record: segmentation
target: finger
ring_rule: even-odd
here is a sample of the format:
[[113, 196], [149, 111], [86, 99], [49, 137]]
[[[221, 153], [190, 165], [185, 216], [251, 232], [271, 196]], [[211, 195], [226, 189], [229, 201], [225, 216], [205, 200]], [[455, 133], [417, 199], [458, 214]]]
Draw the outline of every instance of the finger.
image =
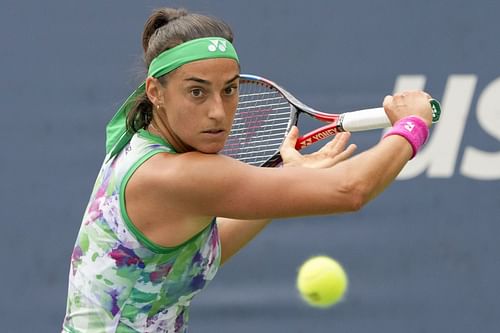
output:
[[343, 151], [345, 148], [347, 144], [350, 139], [351, 135], [349, 132], [340, 132], [342, 133], [337, 133], [334, 139], [333, 139], [320, 149], [320, 152], [326, 154], [331, 155], [335, 155]]
[[283, 161], [290, 160], [295, 158], [300, 154], [295, 148], [296, 143], [299, 136], [299, 131], [297, 127], [293, 126], [283, 142], [283, 143], [280, 149], [280, 153], [283, 160]]
[[338, 162], [337, 163], [345, 160], [351, 157], [354, 153], [357, 148], [357, 145], [355, 144], [350, 144], [345, 150], [336, 156], [336, 157], [338, 160]]
[[323, 162], [325, 168], [328, 167], [332, 167], [341, 162], [345, 160], [346, 160], [352, 156], [357, 147], [355, 144], [350, 144], [345, 150], [334, 156], [324, 160]]
[[344, 133], [337, 133], [331, 140], [322, 147], [319, 151], [323, 151], [330, 150], [334, 149], [340, 142], [341, 144], [342, 134]]
[[389, 95], [385, 96], [385, 97], [383, 101], [383, 107], [385, 108], [389, 106], [392, 102], [393, 100], [393, 96]]
[[394, 97], [390, 95], [386, 95], [383, 101], [383, 106], [384, 110], [390, 121], [392, 125], [398, 120], [393, 110], [394, 106]]
[[349, 132], [341, 132], [336, 135], [336, 141], [335, 143], [337, 148], [343, 150], [346, 146], [351, 137], [351, 133]]
[[292, 126], [291, 130], [290, 131], [287, 135], [283, 143], [283, 146], [296, 148], [295, 147], [299, 134], [299, 131], [297, 127], [298, 126]]

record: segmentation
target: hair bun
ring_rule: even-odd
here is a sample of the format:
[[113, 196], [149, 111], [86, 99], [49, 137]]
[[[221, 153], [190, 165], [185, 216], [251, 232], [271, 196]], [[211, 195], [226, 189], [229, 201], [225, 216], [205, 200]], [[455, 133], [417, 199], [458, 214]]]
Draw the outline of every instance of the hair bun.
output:
[[170, 22], [184, 16], [188, 14], [187, 10], [183, 9], [163, 8], [154, 11], [147, 21], [146, 21], [142, 38], [142, 45], [145, 52], [147, 51], [149, 44], [150, 39], [157, 30], [166, 25]]

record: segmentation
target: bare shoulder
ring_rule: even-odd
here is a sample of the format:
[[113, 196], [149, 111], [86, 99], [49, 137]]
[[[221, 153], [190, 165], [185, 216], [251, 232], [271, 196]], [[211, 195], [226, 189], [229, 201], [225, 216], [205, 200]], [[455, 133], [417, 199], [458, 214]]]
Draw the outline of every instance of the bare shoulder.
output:
[[175, 186], [176, 184], [185, 186], [189, 186], [192, 181], [204, 179], [209, 175], [215, 177], [220, 173], [224, 173], [229, 170], [238, 169], [237, 164], [241, 164], [223, 155], [211, 154], [205, 154], [198, 152], [190, 152], [181, 154], [159, 153], [147, 160], [136, 172], [136, 177], [152, 188], [164, 189], [166, 185]]
[[[198, 154], [191, 154], [192, 156], [183, 156], [188, 154], [175, 155], [167, 153], [160, 153], [153, 156], [142, 164], [131, 177], [125, 189], [125, 200], [126, 210], [133, 224], [149, 239], [162, 246], [175, 246], [182, 243], [205, 228], [214, 217], [207, 215], [199, 214], [192, 209], [193, 203], [183, 193], [188, 191], [184, 189], [190, 181], [194, 167], [187, 167]], [[190, 193], [195, 192], [194, 184]]]
[[137, 199], [145, 205], [156, 206], [160, 205], [163, 209], [168, 208], [169, 212], [176, 211], [188, 215], [197, 213], [193, 207], [199, 206], [200, 202], [206, 201], [206, 196], [215, 195], [216, 188], [224, 188], [224, 175], [239, 175], [244, 179], [246, 167], [241, 163], [224, 156], [215, 154], [205, 154], [197, 152], [190, 152], [181, 154], [158, 153], [142, 164], [132, 176], [127, 186], [126, 193], [129, 199]]

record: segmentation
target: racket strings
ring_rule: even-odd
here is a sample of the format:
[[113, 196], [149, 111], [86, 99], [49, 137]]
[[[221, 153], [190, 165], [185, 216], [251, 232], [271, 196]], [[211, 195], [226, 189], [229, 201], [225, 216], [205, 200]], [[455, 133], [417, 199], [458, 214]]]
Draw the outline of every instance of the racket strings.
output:
[[240, 98], [232, 129], [222, 153], [239, 160], [248, 164], [259, 166], [263, 164], [277, 153], [290, 126], [291, 111], [291, 107], [287, 100], [276, 90], [269, 86], [259, 84], [255, 81], [242, 81], [240, 83]]

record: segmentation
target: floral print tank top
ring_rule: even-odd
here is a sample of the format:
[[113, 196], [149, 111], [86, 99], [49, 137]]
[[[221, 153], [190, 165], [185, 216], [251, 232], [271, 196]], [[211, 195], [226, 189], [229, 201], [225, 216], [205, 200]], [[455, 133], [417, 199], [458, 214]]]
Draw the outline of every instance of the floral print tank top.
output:
[[82, 222], [71, 258], [66, 315], [63, 324], [63, 332], [79, 333], [106, 332], [186, 332], [190, 301], [215, 275], [220, 263], [220, 245], [215, 219], [206, 228], [186, 242], [176, 247], [163, 247], [155, 244], [144, 236], [129, 219], [125, 207], [124, 193], [127, 182], [135, 170], [150, 157], [158, 153], [176, 153], [167, 142], [143, 130], [136, 134], [122, 152], [114, 158], [104, 162], [99, 174]]

